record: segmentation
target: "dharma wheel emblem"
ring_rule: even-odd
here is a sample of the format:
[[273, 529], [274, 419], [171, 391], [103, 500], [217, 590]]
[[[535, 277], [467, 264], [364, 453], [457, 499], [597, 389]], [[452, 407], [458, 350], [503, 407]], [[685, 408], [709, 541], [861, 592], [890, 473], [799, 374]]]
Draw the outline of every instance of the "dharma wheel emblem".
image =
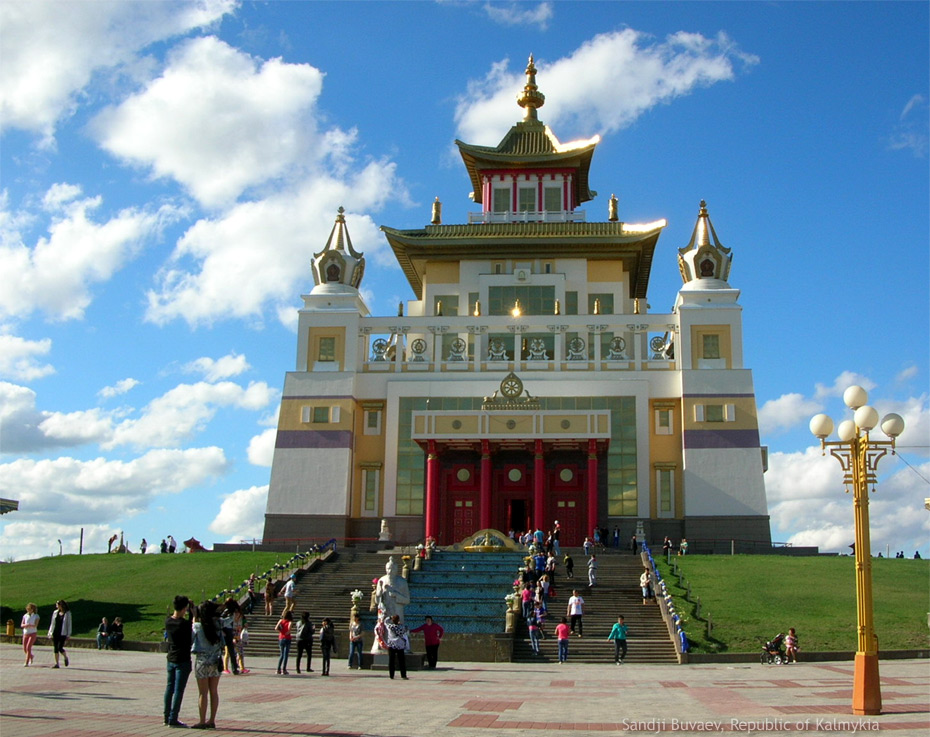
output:
[[514, 399], [520, 396], [523, 391], [523, 383], [517, 375], [511, 372], [502, 380], [500, 387], [500, 391], [502, 395], [510, 399]]

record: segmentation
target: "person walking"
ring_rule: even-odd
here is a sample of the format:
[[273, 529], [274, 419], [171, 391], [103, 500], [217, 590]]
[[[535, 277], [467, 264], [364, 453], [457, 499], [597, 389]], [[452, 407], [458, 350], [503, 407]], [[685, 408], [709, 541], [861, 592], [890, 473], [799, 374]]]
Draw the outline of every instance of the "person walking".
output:
[[363, 632], [359, 614], [355, 613], [349, 628], [349, 646], [348, 665], [349, 669], [353, 669], [353, 659], [357, 657], [357, 664], [356, 669], [361, 669], [363, 648]]
[[649, 600], [655, 598], [651, 580], [650, 570], [647, 567], [641, 575], [640, 580], [641, 592], [642, 590], [643, 605], [647, 604]]
[[570, 632], [575, 633], [577, 625], [577, 635], [583, 638], [583, 628], [584, 600], [579, 594], [578, 590], [573, 590], [573, 594], [568, 601], [567, 614], [571, 621]]
[[597, 582], [597, 573], [598, 563], [596, 557], [596, 555], [592, 554], [587, 565], [588, 571], [589, 587], [594, 587]]
[[417, 628], [411, 630], [412, 633], [423, 632], [428, 665], [429, 669], [435, 669], [438, 661], [438, 653], [441, 640], [444, 634], [444, 630], [439, 624], [435, 623], [431, 616], [426, 616], [424, 624]]
[[631, 538], [629, 546], [632, 554], [636, 555], [638, 551], [638, 543], [636, 535], [634, 533]]
[[521, 594], [521, 600], [522, 612], [524, 619], [528, 619], [531, 614], [533, 606], [533, 589], [530, 584], [525, 585]]
[[322, 676], [330, 676], [331, 655], [336, 652], [336, 642], [334, 626], [331, 618], [323, 618], [320, 630], [321, 657], [322, 659]]
[[286, 582], [282, 592], [285, 602], [283, 613], [289, 613], [293, 612], [295, 605], [296, 576], [292, 573]]
[[235, 598], [230, 597], [225, 601], [223, 610], [220, 617], [220, 622], [225, 644], [224, 659], [224, 673], [229, 674], [230, 672], [234, 675], [239, 675], [238, 659], [236, 651], [235, 620], [235, 615], [239, 613], [240, 608], [238, 603]]
[[287, 666], [292, 637], [291, 630], [292, 616], [290, 612], [284, 612], [274, 628], [278, 632], [279, 656], [279, 660], [277, 666], [277, 675], [288, 675]]
[[556, 633], [558, 644], [558, 660], [559, 664], [566, 662], [568, 655], [570, 633], [571, 633], [566, 617], [562, 617], [560, 623], [556, 628]]
[[402, 679], [407, 680], [405, 657], [405, 651], [408, 645], [408, 630], [400, 620], [399, 615], [395, 614], [385, 623], [386, 635], [386, 643], [388, 647], [389, 659], [389, 675], [392, 680], [395, 676], [395, 670], [399, 668]]
[[55, 663], [53, 668], [59, 668], [59, 657], [63, 657], [65, 667], [69, 666], [69, 659], [65, 649], [65, 645], [72, 632], [72, 617], [67, 603], [63, 600], [57, 600], [47, 636], [53, 641], [53, 646]]
[[583, 544], [583, 552], [585, 556], [589, 556], [594, 546], [592, 542], [590, 537], [585, 537]]
[[273, 613], [273, 607], [276, 596], [275, 583], [273, 578], [269, 578], [266, 583], [264, 594], [265, 615], [270, 617]]
[[572, 579], [573, 577], [574, 562], [570, 554], [566, 552], [563, 560], [563, 564], [565, 567], [565, 574], [567, 579]]
[[539, 656], [540, 652], [539, 648], [540, 630], [539, 621], [535, 616], [531, 616], [527, 621], [529, 635], [531, 646], [535, 655]]
[[187, 726], [178, 719], [185, 689], [191, 672], [192, 626], [190, 619], [190, 600], [185, 596], [179, 595], [174, 597], [172, 614], [166, 618], [164, 628], [167, 647], [167, 681], [164, 696], [164, 724], [170, 727], [183, 728]]
[[21, 628], [23, 631], [22, 647], [25, 655], [24, 667], [28, 666], [34, 661], [33, 646], [37, 638], [37, 629], [40, 619], [37, 610], [36, 604], [30, 602], [26, 606], [26, 610], [21, 620]]
[[171, 554], [175, 553], [177, 548], [177, 544], [175, 539], [170, 534], [167, 539], [167, 552]]
[[315, 629], [314, 624], [310, 621], [308, 612], [303, 612], [297, 625], [297, 648], [296, 671], [299, 675], [301, 672], [301, 658], [303, 653], [306, 653], [306, 671], [310, 673], [314, 672], [311, 666], [312, 658], [312, 652]]
[[613, 640], [615, 645], [615, 665], [621, 665], [627, 653], [627, 639], [628, 627], [624, 623], [624, 617], [619, 614], [617, 623], [614, 624], [608, 637], [608, 641]]
[[256, 574], [251, 573], [247, 582], [248, 600], [246, 614], [250, 615], [253, 613], [256, 596], [255, 590]]
[[[191, 651], [195, 656], [194, 672], [197, 681], [198, 693], [199, 722], [191, 727], [194, 729], [214, 729], [219, 702], [218, 686], [222, 672], [222, 657], [225, 644], [218, 618], [218, 606], [215, 602], [206, 600], [198, 608], [192, 628], [192, 646]], [[206, 718], [208, 704], [210, 708], [210, 719]]]

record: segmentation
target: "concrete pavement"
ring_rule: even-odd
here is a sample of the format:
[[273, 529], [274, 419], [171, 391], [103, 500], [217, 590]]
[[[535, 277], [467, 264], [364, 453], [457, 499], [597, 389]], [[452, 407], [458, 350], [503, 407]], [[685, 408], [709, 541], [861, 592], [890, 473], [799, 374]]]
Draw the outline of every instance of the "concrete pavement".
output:
[[[484, 737], [526, 734], [547, 737], [566, 731], [582, 734], [704, 734], [718, 732], [753, 735], [779, 732], [794, 734], [884, 732], [903, 737], [925, 737], [930, 731], [930, 663], [925, 660], [882, 661], [881, 667], [884, 713], [876, 718], [851, 716], [852, 663], [844, 662], [799, 664], [787, 666], [735, 665], [631, 665], [539, 664], [441, 663], [439, 670], [411, 672], [409, 681], [390, 680], [384, 671], [348, 670], [342, 657], [334, 659], [330, 678], [320, 677], [318, 656], [313, 660], [317, 673], [297, 676], [277, 676], [272, 658], [247, 658], [251, 674], [221, 677], [217, 733], [255, 737], [262, 734], [401, 737]], [[22, 651], [13, 645], [1, 645], [0, 656], [0, 734], [4, 737], [89, 737], [177, 735], [161, 723], [166, 661], [163, 654], [73, 649], [70, 667], [53, 670], [51, 648], [37, 647], [34, 666], [22, 667]], [[193, 676], [186, 691], [181, 719], [190, 724], [197, 722], [197, 689]]]

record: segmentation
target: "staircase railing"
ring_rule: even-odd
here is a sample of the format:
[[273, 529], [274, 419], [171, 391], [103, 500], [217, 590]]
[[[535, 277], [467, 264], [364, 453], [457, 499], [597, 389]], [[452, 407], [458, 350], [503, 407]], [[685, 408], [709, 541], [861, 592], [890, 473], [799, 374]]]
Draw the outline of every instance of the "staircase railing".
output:
[[674, 602], [656, 565], [647, 543], [643, 541], [643, 553], [647, 558], [649, 566], [658, 589], [656, 599], [669, 632], [670, 638], [674, 644], [678, 658], [680, 663], [686, 661], [689, 648], [688, 640], [682, 624], [682, 619], [675, 609]]

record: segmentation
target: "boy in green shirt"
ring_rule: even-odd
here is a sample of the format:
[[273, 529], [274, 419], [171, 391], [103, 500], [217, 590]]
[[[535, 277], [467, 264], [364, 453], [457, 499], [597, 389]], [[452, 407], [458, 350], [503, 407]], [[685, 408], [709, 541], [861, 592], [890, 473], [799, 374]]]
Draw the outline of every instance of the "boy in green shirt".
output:
[[613, 625], [612, 629], [608, 637], [608, 641], [613, 640], [615, 644], [615, 661], [616, 665], [621, 665], [627, 653], [627, 641], [628, 627], [624, 623], [624, 617], [619, 614], [617, 623]]

